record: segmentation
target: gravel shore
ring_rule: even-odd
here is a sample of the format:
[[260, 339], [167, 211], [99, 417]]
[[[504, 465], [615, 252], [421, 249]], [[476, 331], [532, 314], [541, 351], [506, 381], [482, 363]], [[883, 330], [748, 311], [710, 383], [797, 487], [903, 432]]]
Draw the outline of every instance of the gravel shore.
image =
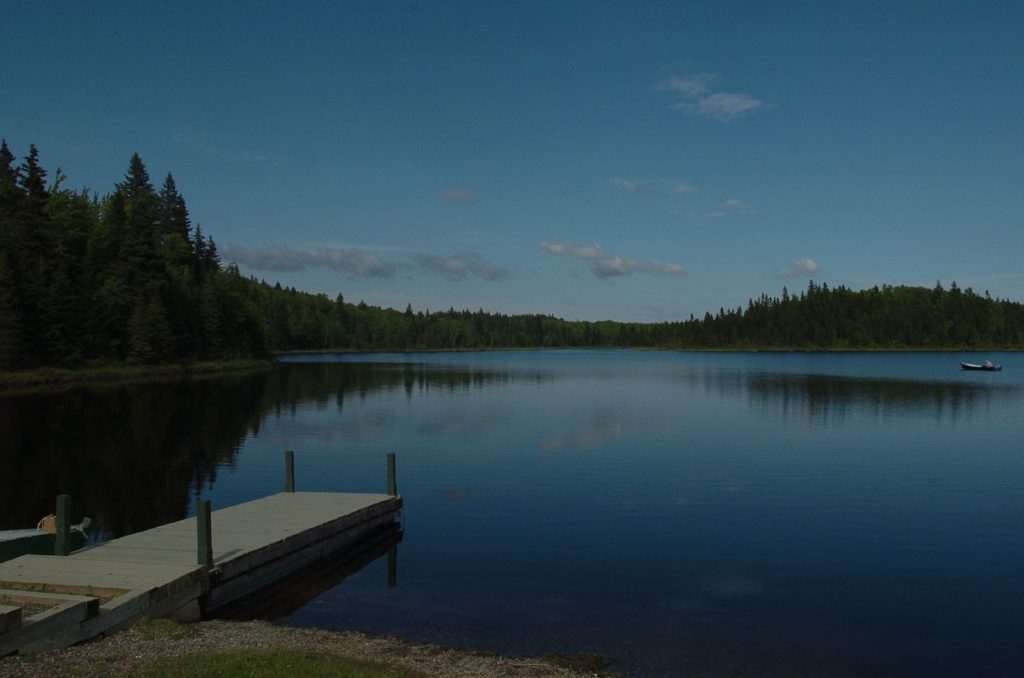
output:
[[360, 633], [290, 628], [259, 621], [234, 621], [213, 620], [179, 626], [164, 622], [143, 624], [99, 640], [64, 649], [24, 657], [18, 656], [0, 659], [0, 677], [55, 678], [62, 676], [133, 676], [157, 657], [182, 655], [203, 650], [250, 649], [254, 650], [289, 649], [318, 652], [374, 661], [411, 669], [433, 676], [449, 678], [516, 678], [597, 676], [590, 673], [579, 673], [552, 665], [536, 658], [509, 658], [424, 644], [415, 644], [391, 637], [372, 637]]

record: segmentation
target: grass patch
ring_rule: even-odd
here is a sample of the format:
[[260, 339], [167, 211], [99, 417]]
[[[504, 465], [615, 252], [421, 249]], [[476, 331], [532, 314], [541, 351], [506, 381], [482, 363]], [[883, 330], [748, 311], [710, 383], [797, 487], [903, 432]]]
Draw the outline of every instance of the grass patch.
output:
[[164, 618], [145, 620], [137, 624], [135, 628], [145, 640], [153, 640], [164, 639], [179, 640], [194, 637], [197, 633], [192, 627], [178, 623], [170, 619]]
[[287, 650], [253, 651], [248, 650], [204, 652], [177, 657], [162, 658], [154, 661], [141, 672], [142, 678], [172, 678], [183, 677], [212, 678], [241, 676], [259, 678], [276, 678], [280, 676], [301, 676], [305, 678], [331, 677], [338, 678], [426, 678], [425, 674], [378, 663], [351, 659], [324, 654]]

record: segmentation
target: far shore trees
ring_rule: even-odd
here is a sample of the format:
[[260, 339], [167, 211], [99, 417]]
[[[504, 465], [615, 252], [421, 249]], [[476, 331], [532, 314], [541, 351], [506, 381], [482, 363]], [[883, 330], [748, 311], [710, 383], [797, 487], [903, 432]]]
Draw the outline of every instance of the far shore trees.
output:
[[103, 198], [85, 189], [69, 189], [59, 167], [50, 183], [34, 144], [19, 165], [5, 141], [0, 142], [0, 370], [133, 364], [141, 365], [266, 357], [274, 350], [446, 350], [551, 347], [635, 347], [715, 349], [859, 349], [1024, 348], [1024, 304], [937, 283], [933, 288], [884, 286], [858, 291], [811, 282], [798, 294], [784, 287], [780, 299], [763, 294], [746, 305], [676, 322], [646, 323], [568, 321], [546, 315], [416, 310], [408, 303], [403, 311], [346, 302], [340, 291], [333, 299], [242, 276], [235, 264], [222, 265], [216, 243], [195, 224], [170, 172], [157, 192], [141, 156], [133, 153], [123, 179]]

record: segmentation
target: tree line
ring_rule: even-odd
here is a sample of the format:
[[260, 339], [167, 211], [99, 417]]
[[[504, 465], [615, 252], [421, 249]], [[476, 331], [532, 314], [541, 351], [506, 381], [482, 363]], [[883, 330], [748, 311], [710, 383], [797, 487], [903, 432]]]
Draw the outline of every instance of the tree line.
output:
[[366, 350], [465, 349], [557, 347], [768, 348], [842, 349], [909, 348], [1024, 348], [1024, 304], [937, 283], [934, 288], [884, 286], [860, 291], [811, 283], [798, 294], [751, 299], [746, 306], [676, 322], [644, 323], [569, 321], [546, 315], [459, 311], [399, 310], [349, 303], [340, 292], [334, 299], [243, 276], [234, 264], [222, 264], [215, 241], [192, 223], [186, 203], [169, 172], [158, 190], [139, 155], [132, 155], [124, 178], [102, 197], [85, 189], [69, 189], [60, 168], [50, 182], [34, 144], [19, 164], [4, 140], [0, 145], [0, 369], [117, 364], [151, 364], [264, 357], [275, 351], [341, 349]]

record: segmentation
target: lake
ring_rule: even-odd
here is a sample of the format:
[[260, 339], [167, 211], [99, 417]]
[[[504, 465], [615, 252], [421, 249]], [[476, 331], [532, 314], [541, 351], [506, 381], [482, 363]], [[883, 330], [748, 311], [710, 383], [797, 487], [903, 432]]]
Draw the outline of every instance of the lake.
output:
[[[406, 502], [404, 538], [397, 547], [397, 586], [388, 586], [387, 558], [382, 557], [283, 615], [284, 624], [344, 629], [517, 654], [599, 652], [625, 675], [1024, 675], [1024, 353], [718, 353], [556, 350], [513, 352], [291, 356], [271, 372], [150, 384], [93, 386], [22, 395], [0, 395], [0, 529], [32, 525], [66, 491], [96, 523], [102, 540], [192, 514], [198, 497], [223, 507], [282, 490], [284, 449], [295, 449], [298, 490], [384, 491], [386, 451], [398, 454], [398, 487]], [[958, 362], [988, 358], [1005, 366], [1000, 373], [962, 372]]]

